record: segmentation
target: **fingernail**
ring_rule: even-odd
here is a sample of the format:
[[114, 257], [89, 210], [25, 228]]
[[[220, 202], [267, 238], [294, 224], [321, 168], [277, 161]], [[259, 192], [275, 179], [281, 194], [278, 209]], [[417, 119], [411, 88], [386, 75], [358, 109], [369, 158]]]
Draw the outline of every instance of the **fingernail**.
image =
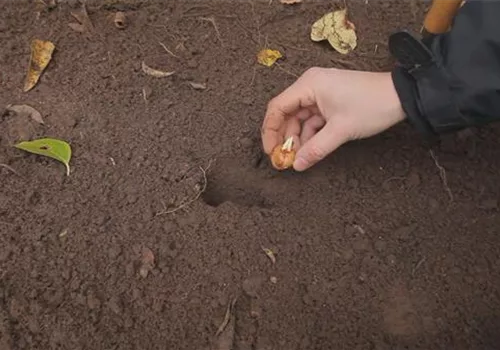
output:
[[295, 159], [293, 166], [296, 171], [301, 171], [306, 169], [307, 167], [307, 162], [304, 158], [300, 157]]

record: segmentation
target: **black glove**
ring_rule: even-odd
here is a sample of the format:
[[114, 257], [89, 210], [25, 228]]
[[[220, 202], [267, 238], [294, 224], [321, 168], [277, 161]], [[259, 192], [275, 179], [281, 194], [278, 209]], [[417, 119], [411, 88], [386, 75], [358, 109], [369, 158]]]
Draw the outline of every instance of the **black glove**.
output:
[[426, 134], [438, 134], [468, 127], [489, 123], [500, 119], [500, 1], [479, 1], [468, 1], [459, 11], [450, 32], [433, 37], [428, 47], [407, 33], [395, 33], [389, 40], [389, 49], [400, 64], [392, 71], [393, 80], [404, 110], [410, 122]]

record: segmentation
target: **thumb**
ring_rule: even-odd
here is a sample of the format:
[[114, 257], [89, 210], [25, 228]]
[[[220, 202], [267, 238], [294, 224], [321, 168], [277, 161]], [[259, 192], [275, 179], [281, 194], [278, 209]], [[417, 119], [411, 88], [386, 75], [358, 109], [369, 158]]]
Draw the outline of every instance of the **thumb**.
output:
[[314, 136], [304, 144], [302, 146], [298, 151], [293, 166], [296, 171], [303, 171], [309, 168], [324, 158], [335, 150], [345, 142], [345, 138], [335, 129], [332, 123], [326, 125]]

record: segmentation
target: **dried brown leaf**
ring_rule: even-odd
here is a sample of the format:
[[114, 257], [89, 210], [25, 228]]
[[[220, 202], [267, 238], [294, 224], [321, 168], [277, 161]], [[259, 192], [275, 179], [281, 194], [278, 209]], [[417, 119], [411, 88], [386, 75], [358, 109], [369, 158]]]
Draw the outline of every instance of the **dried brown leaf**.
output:
[[7, 110], [13, 112], [18, 116], [27, 117], [29, 117], [36, 122], [40, 124], [44, 124], [44, 121], [40, 112], [39, 112], [34, 108], [28, 105], [8, 105], [6, 109]]
[[154, 69], [145, 64], [144, 60], [142, 63], [142, 69], [145, 74], [155, 77], [159, 78], [166, 77], [173, 75], [176, 72], [174, 71], [170, 72], [166, 71], [162, 71], [160, 70]]

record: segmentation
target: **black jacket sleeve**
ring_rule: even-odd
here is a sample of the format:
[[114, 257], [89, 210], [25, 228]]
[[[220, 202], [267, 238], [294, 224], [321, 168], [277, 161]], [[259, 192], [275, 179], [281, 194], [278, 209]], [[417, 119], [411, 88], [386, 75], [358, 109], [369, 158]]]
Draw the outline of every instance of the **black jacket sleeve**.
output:
[[456, 16], [451, 31], [435, 37], [429, 47], [433, 57], [431, 64], [412, 68], [397, 66], [392, 73], [393, 81], [404, 110], [410, 122], [421, 131], [427, 134], [439, 134], [472, 126], [476, 126], [500, 120], [500, 1], [483, 1], [473, 0], [465, 3]]

